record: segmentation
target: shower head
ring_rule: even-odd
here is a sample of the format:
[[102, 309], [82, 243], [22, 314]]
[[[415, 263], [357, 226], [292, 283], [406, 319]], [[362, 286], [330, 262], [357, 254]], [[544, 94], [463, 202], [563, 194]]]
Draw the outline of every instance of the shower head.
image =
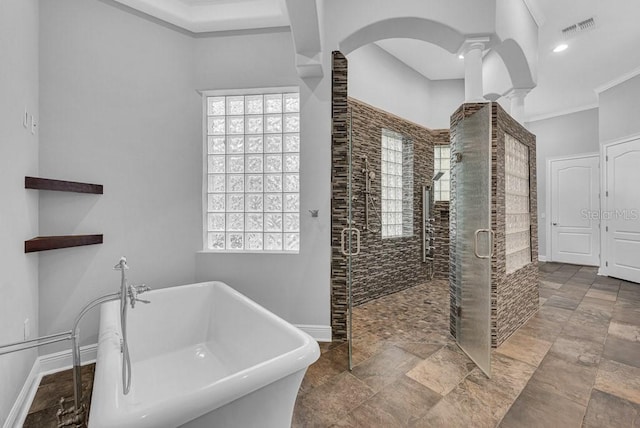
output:
[[438, 174], [437, 172], [433, 178], [433, 180], [434, 182], [439, 180], [444, 174], [444, 172], [443, 171], [439, 171]]

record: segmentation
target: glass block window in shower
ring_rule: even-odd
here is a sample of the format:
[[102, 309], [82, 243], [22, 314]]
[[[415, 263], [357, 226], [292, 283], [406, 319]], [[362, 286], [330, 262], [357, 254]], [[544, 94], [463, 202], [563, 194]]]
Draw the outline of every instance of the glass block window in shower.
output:
[[298, 90], [294, 88], [280, 88], [275, 91], [267, 90], [205, 92], [206, 150], [207, 159], [205, 192], [206, 196], [204, 250], [214, 251], [275, 252], [298, 252], [300, 244], [300, 184], [299, 177], [300, 155], [300, 103]]
[[442, 177], [433, 183], [434, 193], [434, 201], [450, 201], [450, 145], [434, 145], [434, 176], [440, 172], [443, 172]]
[[383, 238], [407, 237], [413, 235], [413, 142], [405, 138], [400, 134], [383, 128], [382, 132], [381, 157], [381, 179], [382, 227], [381, 232]]
[[509, 135], [505, 133], [505, 186], [506, 260], [506, 272], [510, 273], [515, 271], [531, 262], [530, 214], [529, 169], [529, 148]]

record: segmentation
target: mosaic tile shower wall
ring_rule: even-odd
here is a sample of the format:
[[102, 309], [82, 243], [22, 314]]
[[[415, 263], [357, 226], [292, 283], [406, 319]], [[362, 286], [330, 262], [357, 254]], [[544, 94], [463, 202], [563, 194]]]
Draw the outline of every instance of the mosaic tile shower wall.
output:
[[[428, 278], [427, 264], [422, 262], [422, 186], [431, 184], [433, 173], [433, 140], [429, 130], [349, 97], [348, 104], [352, 119], [353, 178], [353, 218], [355, 227], [362, 231], [361, 242], [361, 253], [352, 259], [354, 305], [359, 305], [369, 301], [425, 282]], [[365, 196], [364, 155], [368, 159], [370, 170], [377, 174], [371, 183], [371, 191], [378, 213], [382, 213], [381, 204], [381, 141], [382, 129], [392, 130], [413, 142], [413, 187], [409, 186], [403, 179], [403, 191], [407, 188], [412, 192], [413, 204], [411, 227], [409, 232], [403, 230], [401, 236], [382, 238], [380, 221], [376, 215], [370, 212], [370, 230], [364, 230], [365, 220]]]
[[[491, 315], [492, 347], [497, 347], [522, 325], [537, 311], [539, 303], [538, 278], [537, 196], [536, 169], [536, 155], [535, 136], [507, 114], [497, 103], [492, 103], [492, 207], [492, 228], [495, 232], [494, 253], [492, 260], [491, 298], [492, 302]], [[522, 144], [528, 152], [530, 235], [531, 261], [513, 272], [507, 273], [506, 230], [506, 199], [505, 142], [506, 134]], [[459, 292], [456, 287], [455, 254], [456, 213], [455, 204], [456, 175], [454, 170], [451, 177], [452, 198], [450, 204], [450, 281], [450, 332], [456, 337], [458, 318], [457, 310], [458, 304], [457, 296]], [[455, 139], [459, 131], [459, 124], [463, 119], [472, 115], [487, 104], [464, 104], [451, 116], [451, 141]], [[452, 149], [452, 157], [456, 156]]]
[[[375, 203], [380, 214], [381, 190], [381, 133], [383, 128], [398, 132], [413, 142], [413, 223], [413, 236], [381, 240], [378, 217], [371, 212], [371, 227], [378, 232], [363, 232], [361, 245], [363, 253], [353, 266], [354, 303], [359, 304], [393, 293], [424, 282], [427, 278], [427, 265], [422, 262], [422, 185], [432, 185], [433, 169], [433, 146], [436, 140], [448, 144], [449, 130], [430, 130], [353, 99], [347, 97], [347, 60], [342, 53], [335, 51], [332, 58], [332, 213], [331, 312], [333, 341], [343, 341], [347, 337], [347, 257], [341, 253], [341, 231], [347, 227], [348, 209], [348, 152], [349, 118], [352, 117], [354, 189], [354, 195], [358, 198], [354, 203], [354, 218], [356, 227], [361, 229], [364, 222], [364, 194], [363, 155], [367, 155], [371, 169], [377, 176], [372, 182], [371, 192], [378, 197]], [[448, 203], [438, 205], [439, 214], [446, 217], [439, 220], [436, 229], [440, 233], [436, 238], [436, 246], [443, 250], [443, 254], [437, 254], [436, 270], [443, 269], [438, 277], [445, 277], [448, 270], [448, 248], [442, 248], [448, 241]]]

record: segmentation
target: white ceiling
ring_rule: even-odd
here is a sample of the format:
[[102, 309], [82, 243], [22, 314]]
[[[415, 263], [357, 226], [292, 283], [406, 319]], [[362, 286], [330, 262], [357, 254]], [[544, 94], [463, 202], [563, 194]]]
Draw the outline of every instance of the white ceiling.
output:
[[[596, 106], [597, 100], [595, 89], [640, 67], [640, 0], [579, 0], [569, 1], [547, 0], [526, 0], [534, 4], [544, 17], [539, 33], [538, 85], [525, 99], [526, 118], [530, 120]], [[201, 32], [263, 28], [290, 25], [284, 0], [116, 0], [122, 3], [195, 33]], [[464, 64], [457, 56], [426, 42], [407, 39], [390, 39], [380, 41], [376, 44], [427, 78], [435, 80], [464, 78]], [[561, 39], [561, 29], [591, 17], [595, 17], [596, 25], [594, 29], [581, 33], [568, 40], [569, 47], [566, 51], [556, 54], [551, 51]]]
[[288, 26], [289, 22], [285, 0], [114, 0], [118, 2], [194, 33], [239, 30]]

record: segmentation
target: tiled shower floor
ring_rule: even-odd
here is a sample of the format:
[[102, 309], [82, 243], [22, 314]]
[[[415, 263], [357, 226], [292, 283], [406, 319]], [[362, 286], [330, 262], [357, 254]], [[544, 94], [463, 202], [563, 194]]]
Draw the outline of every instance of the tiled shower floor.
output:
[[492, 379], [487, 379], [457, 347], [448, 334], [448, 285], [446, 281], [434, 281], [363, 305], [354, 310], [354, 370], [347, 371], [347, 345], [323, 344], [321, 359], [309, 368], [298, 396], [293, 423], [294, 427], [509, 427], [640, 427], [640, 285], [598, 276], [595, 268], [549, 263], [541, 265], [541, 310], [493, 354]]
[[[541, 309], [532, 319], [493, 354], [493, 377], [489, 380], [460, 352], [448, 333], [448, 286], [446, 281], [435, 281], [359, 306], [354, 313], [354, 371], [347, 371], [346, 344], [321, 344], [322, 356], [308, 370], [299, 393], [293, 420], [293, 427], [356, 427], [377, 428], [408, 427], [554, 427], [640, 427], [640, 285], [605, 277], [596, 277], [596, 268], [548, 263], [541, 265]], [[43, 379], [24, 427], [56, 427], [55, 412], [59, 395], [72, 396], [71, 372], [62, 372]], [[92, 366], [88, 366], [84, 379], [90, 389]]]

